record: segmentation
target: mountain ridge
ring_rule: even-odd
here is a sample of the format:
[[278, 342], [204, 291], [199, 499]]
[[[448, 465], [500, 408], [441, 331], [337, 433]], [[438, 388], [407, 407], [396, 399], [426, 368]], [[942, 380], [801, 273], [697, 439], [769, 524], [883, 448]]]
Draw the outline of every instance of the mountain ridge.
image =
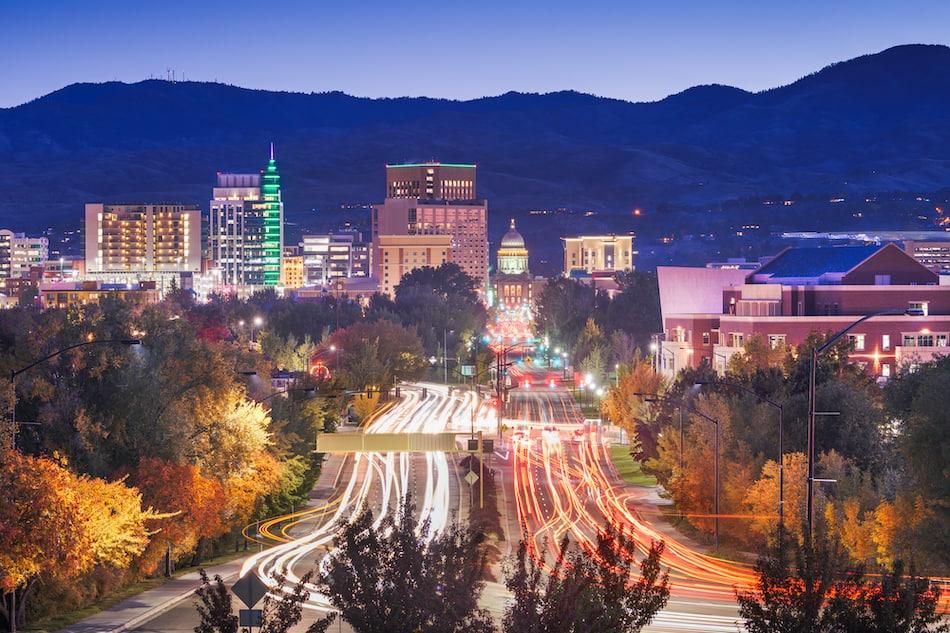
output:
[[[660, 231], [671, 210], [722, 208], [723, 202], [771, 195], [854, 195], [883, 191], [934, 191], [950, 184], [950, 48], [942, 45], [905, 45], [829, 65], [792, 83], [758, 92], [717, 84], [695, 86], [653, 102], [631, 102], [568, 90], [541, 94], [513, 92], [464, 101], [423, 97], [363, 98], [339, 92], [307, 93], [256, 90], [216, 83], [151, 81], [73, 84], [24, 104], [0, 110], [0, 215], [15, 229], [35, 230], [37, 223], [59, 225], [77, 222], [84, 202], [165, 199], [206, 205], [215, 172], [261, 168], [269, 141], [277, 142], [288, 220], [307, 227], [334, 223], [344, 216], [339, 205], [378, 202], [383, 194], [383, 164], [405, 160], [436, 159], [479, 163], [479, 195], [490, 199], [493, 225], [531, 209], [593, 210], [591, 229]], [[781, 228], [812, 228], [808, 216], [772, 214], [771, 221]], [[817, 220], [841, 225], [853, 210], [843, 208]], [[651, 211], [640, 224], [630, 225], [629, 212], [635, 206]]]

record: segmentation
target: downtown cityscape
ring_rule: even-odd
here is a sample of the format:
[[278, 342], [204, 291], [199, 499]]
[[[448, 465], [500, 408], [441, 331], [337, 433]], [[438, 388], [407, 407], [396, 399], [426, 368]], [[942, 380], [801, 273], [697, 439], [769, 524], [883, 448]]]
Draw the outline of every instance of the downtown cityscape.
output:
[[[0, 108], [0, 155], [7, 192], [0, 201], [0, 613], [0, 631], [262, 633], [582, 633], [586, 632], [919, 633], [950, 631], [950, 50], [939, 38], [950, 8], [926, 1], [913, 10], [881, 1], [835, 8], [854, 20], [854, 42], [815, 45], [775, 35], [776, 53], [764, 54], [758, 32], [783, 20], [802, 37], [825, 32], [817, 2], [793, 8], [701, 7], [684, 23], [669, 8], [626, 5], [504, 7], [366, 7], [377, 13], [291, 2], [281, 15], [171, 2], [193, 26], [174, 25], [160, 8], [93, 0], [85, 17], [67, 3], [10, 8], [8, 22], [23, 28], [0, 49], [28, 62], [11, 72]], [[623, 38], [614, 21], [668, 28], [672, 19], [683, 33], [641, 35], [659, 55], [654, 72], [623, 54], [606, 64], [611, 46], [584, 28]], [[397, 49], [387, 34], [410, 19], [425, 38], [440, 33], [442, 51]], [[499, 46], [478, 56], [463, 46], [477, 32]], [[257, 29], [285, 33], [275, 43], [241, 42]], [[693, 23], [733, 23], [713, 42]], [[138, 48], [163, 28], [169, 35], [162, 52]], [[77, 35], [102, 41], [90, 46], [64, 52]], [[580, 39], [551, 49], [547, 36]], [[198, 24], [217, 44], [192, 37]]]

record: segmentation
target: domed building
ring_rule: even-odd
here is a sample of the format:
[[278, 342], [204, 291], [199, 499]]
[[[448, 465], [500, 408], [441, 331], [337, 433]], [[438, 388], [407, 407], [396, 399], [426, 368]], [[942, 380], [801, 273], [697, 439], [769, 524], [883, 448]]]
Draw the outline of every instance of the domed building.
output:
[[529, 271], [528, 259], [529, 255], [523, 236], [517, 230], [515, 220], [511, 218], [509, 230], [503, 237], [497, 253], [497, 265], [495, 274], [492, 279], [493, 299], [493, 305], [498, 308], [507, 310], [532, 309], [534, 280]]
[[497, 273], [507, 275], [518, 275], [528, 272], [528, 251], [523, 237], [516, 229], [515, 219], [511, 218], [509, 230], [502, 239], [497, 255]]

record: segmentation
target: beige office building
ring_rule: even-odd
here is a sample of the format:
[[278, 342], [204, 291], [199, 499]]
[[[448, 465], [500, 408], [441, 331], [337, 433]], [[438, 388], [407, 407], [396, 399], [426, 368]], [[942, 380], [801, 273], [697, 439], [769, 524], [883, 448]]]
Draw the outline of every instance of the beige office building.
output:
[[379, 235], [377, 241], [380, 253], [379, 268], [380, 292], [391, 297], [395, 296], [395, 288], [405, 274], [415, 269], [425, 267], [437, 267], [451, 260], [452, 240], [451, 235], [424, 234], [422, 235]]
[[382, 269], [381, 252], [379, 238], [385, 235], [413, 235], [424, 236], [443, 235], [450, 238], [451, 248], [448, 261], [459, 265], [464, 272], [476, 279], [480, 290], [487, 287], [488, 279], [489, 257], [487, 230], [487, 201], [462, 202], [401, 198], [389, 198], [382, 204], [374, 205], [372, 210], [373, 264], [378, 277]]
[[200, 209], [194, 205], [172, 204], [106, 204], [96, 203], [85, 205], [85, 269], [87, 275], [100, 273], [131, 274], [145, 279], [154, 274], [190, 272], [201, 272], [201, 238]]
[[386, 198], [423, 198], [447, 200], [474, 200], [476, 196], [476, 164], [455, 164], [434, 162], [386, 165], [387, 186], [386, 191]]
[[6, 229], [0, 229], [0, 279], [6, 278], [17, 279], [29, 276], [31, 268], [41, 266], [48, 259], [48, 239], [44, 237], [33, 237]]
[[596, 235], [590, 236], [564, 237], [564, 277], [588, 276], [599, 274], [634, 270], [633, 235]]

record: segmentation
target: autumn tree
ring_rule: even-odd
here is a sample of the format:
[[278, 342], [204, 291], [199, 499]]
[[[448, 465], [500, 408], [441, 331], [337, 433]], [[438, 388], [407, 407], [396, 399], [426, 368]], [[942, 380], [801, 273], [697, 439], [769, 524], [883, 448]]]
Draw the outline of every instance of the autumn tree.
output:
[[426, 631], [487, 633], [493, 630], [490, 615], [478, 606], [485, 560], [480, 548], [484, 536], [453, 522], [438, 534], [431, 536], [428, 521], [419, 523], [411, 499], [405, 498], [395, 517], [389, 514], [378, 528], [373, 527], [374, 517], [367, 508], [344, 526], [334, 540], [335, 547], [319, 583], [322, 591], [340, 612], [342, 618], [358, 633], [412, 633]]
[[4, 598], [0, 602], [0, 615], [8, 622], [15, 617], [19, 627], [23, 626], [27, 601], [38, 585], [38, 580], [64, 581], [74, 579], [98, 565], [124, 569], [145, 549], [154, 519], [168, 518], [143, 507], [138, 491], [121, 481], [111, 482], [72, 474], [63, 463], [46, 458], [26, 456], [18, 452], [5, 450], [0, 453], [0, 497], [5, 501], [0, 506], [0, 589]]
[[784, 342], [773, 346], [764, 335], [756, 333], [751, 335], [744, 341], [741, 353], [734, 354], [728, 359], [727, 372], [732, 376], [742, 379], [748, 379], [756, 373], [782, 367], [788, 352]]
[[[750, 521], [753, 530], [763, 536], [774, 533], [778, 526], [777, 505], [779, 497], [779, 467], [776, 461], [768, 460], [762, 467], [760, 475], [748, 489], [744, 499], [744, 510], [750, 514]], [[805, 505], [807, 462], [805, 453], [795, 452], [784, 455], [784, 521], [787, 531], [795, 537], [800, 537]]]
[[561, 541], [553, 568], [545, 571], [529, 550], [528, 539], [523, 539], [515, 555], [506, 567], [506, 585], [514, 598], [506, 609], [503, 621], [505, 633], [576, 633], [590, 631], [615, 631], [619, 633], [634, 633], [642, 630], [666, 604], [669, 597], [668, 573], [661, 572], [660, 561], [664, 547], [663, 543], [651, 543], [648, 555], [639, 563], [639, 575], [634, 572], [637, 546], [633, 538], [610, 526], [598, 536], [594, 551], [587, 552], [571, 547], [566, 537]]
[[611, 422], [623, 428], [631, 439], [631, 454], [638, 454], [646, 446], [649, 450], [648, 454], [652, 454], [656, 438], [656, 417], [659, 413], [659, 409], [645, 404], [645, 396], [636, 394], [654, 394], [660, 398], [667, 390], [667, 381], [660, 373], [654, 372], [648, 359], [640, 359], [620, 375], [616, 386], [610, 387], [601, 403], [602, 411]]

